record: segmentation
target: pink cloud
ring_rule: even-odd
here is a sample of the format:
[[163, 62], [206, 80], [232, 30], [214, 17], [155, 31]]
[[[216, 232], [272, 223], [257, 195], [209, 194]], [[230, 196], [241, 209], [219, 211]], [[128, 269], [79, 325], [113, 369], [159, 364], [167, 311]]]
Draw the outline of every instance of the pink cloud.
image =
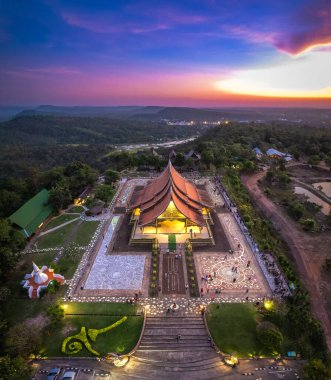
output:
[[26, 69], [26, 71], [34, 73], [47, 74], [64, 75], [68, 75], [81, 74], [81, 71], [71, 68], [63, 66], [61, 67], [43, 67]]
[[167, 23], [163, 22], [156, 23], [145, 26], [141, 26], [140, 24], [130, 23], [123, 23], [119, 24], [110, 19], [105, 18], [105, 16], [93, 16], [79, 15], [68, 12], [62, 12], [62, 18], [70, 25], [82, 28], [90, 31], [95, 33], [106, 34], [115, 34], [124, 33], [141, 34], [148, 33], [170, 29], [170, 27]]
[[49, 75], [47, 74], [56, 75], [66, 75], [70, 76], [72, 75], [83, 74], [79, 70], [71, 68], [65, 67], [40, 67], [38, 68], [30, 68], [19, 70], [1, 70], [0, 73], [4, 74], [6, 76], [19, 77], [29, 79], [35, 79], [39, 77], [41, 76], [39, 75]]
[[278, 49], [291, 54], [298, 54], [306, 50], [310, 47], [314, 46], [331, 44], [331, 2], [328, 0], [315, 0], [315, 1], [305, 6], [297, 13], [291, 17], [288, 23], [290, 30], [281, 34], [275, 41], [274, 44]]
[[246, 26], [240, 25], [225, 25], [221, 28], [227, 32], [233, 37], [246, 40], [246, 41], [256, 43], [265, 43], [274, 44], [275, 41], [279, 33], [277, 32], [271, 32], [257, 31], [253, 29]]

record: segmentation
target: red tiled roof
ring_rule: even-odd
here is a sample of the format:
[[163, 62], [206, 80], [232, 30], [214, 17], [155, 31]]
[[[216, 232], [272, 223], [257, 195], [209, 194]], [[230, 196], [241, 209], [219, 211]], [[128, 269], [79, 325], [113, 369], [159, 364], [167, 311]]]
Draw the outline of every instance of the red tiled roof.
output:
[[206, 191], [197, 189], [194, 185], [180, 175], [173, 167], [170, 161], [167, 167], [159, 177], [151, 181], [145, 188], [134, 193], [131, 202], [131, 208], [140, 208], [139, 225], [143, 226], [152, 222], [161, 214], [165, 211], [171, 199], [179, 211], [183, 214], [190, 220], [198, 225], [205, 225], [205, 221], [202, 214], [202, 208], [208, 208], [212, 207], [209, 197]]

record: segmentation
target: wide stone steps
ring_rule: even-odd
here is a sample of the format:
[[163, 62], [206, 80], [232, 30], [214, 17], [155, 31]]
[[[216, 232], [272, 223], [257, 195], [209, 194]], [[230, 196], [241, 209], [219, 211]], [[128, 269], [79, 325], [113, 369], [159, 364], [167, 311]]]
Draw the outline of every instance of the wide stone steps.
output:
[[[204, 322], [201, 316], [181, 316], [177, 313], [168, 315], [161, 317], [147, 317], [144, 334], [139, 347], [131, 359], [131, 363], [135, 369], [135, 374], [139, 376], [143, 370], [146, 371], [146, 378], [171, 379], [188, 379], [192, 380], [209, 379], [219, 379], [220, 369], [223, 365], [220, 358], [212, 347], [205, 326]], [[180, 340], [176, 339], [177, 335], [180, 335]]]
[[217, 368], [224, 366], [224, 365], [218, 357], [211, 359], [207, 359], [194, 362], [190, 361], [191, 362], [175, 362], [175, 361], [167, 363], [161, 362], [152, 361], [145, 359], [141, 359], [134, 356], [133, 360], [138, 363], [139, 362], [145, 366], [159, 368], [163, 368], [168, 371], [172, 371], [176, 372], [180, 371], [184, 372], [191, 371], [196, 372], [194, 371], [200, 370], [198, 371]]

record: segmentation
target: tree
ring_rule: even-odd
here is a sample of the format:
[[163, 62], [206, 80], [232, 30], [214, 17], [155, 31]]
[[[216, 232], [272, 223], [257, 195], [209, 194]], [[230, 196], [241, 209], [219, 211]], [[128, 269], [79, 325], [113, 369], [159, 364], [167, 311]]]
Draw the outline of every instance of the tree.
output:
[[4, 279], [10, 270], [11, 270], [15, 267], [20, 257], [19, 251], [23, 248], [25, 244], [25, 240], [21, 234], [12, 227], [10, 221], [7, 219], [0, 219], [0, 279]]
[[111, 199], [114, 194], [114, 190], [108, 185], [99, 185], [96, 190], [95, 193], [95, 197], [105, 202], [107, 202]]
[[295, 220], [299, 220], [304, 214], [305, 210], [304, 205], [296, 201], [293, 201], [289, 200], [286, 205], [287, 208], [290, 216], [294, 218]]
[[185, 156], [180, 152], [176, 154], [174, 161], [174, 165], [181, 166], [183, 166], [185, 163]]
[[278, 173], [278, 179], [280, 183], [283, 187], [286, 187], [291, 181], [290, 177], [288, 176], [286, 172], [282, 171]]
[[41, 343], [41, 336], [40, 338], [41, 327], [35, 324], [30, 324], [22, 322], [17, 324], [10, 328], [7, 334], [6, 344], [7, 352], [11, 355], [19, 355], [23, 357], [27, 357], [31, 354], [37, 355], [40, 349]]
[[20, 195], [15, 192], [6, 190], [7, 189], [2, 189], [4, 190], [0, 190], [0, 217], [7, 217], [17, 210], [17, 209], [21, 206], [22, 202]]
[[269, 169], [266, 174], [266, 181], [270, 182], [269, 183], [274, 179], [275, 175], [274, 171], [271, 169]]
[[308, 218], [302, 221], [303, 230], [304, 229], [306, 231], [316, 231], [318, 227], [317, 223], [315, 219]]
[[277, 327], [273, 324], [269, 322], [261, 322], [257, 327], [257, 333], [258, 339], [260, 342], [268, 352], [272, 352], [275, 351], [279, 352], [283, 341], [283, 337], [281, 333]]
[[69, 182], [69, 188], [72, 195], [76, 195], [80, 192], [87, 186], [93, 186], [97, 179], [97, 174], [95, 170], [90, 167], [90, 166], [77, 161], [74, 161], [66, 166], [64, 170], [64, 175], [68, 178]]
[[10, 289], [7, 287], [3, 286], [1, 287], [0, 288], [0, 302], [4, 302], [5, 301], [10, 297], [11, 293]]
[[242, 170], [247, 173], [251, 173], [255, 171], [256, 167], [255, 163], [253, 161], [249, 160], [244, 160], [243, 166]]
[[331, 377], [330, 370], [321, 360], [317, 359], [311, 359], [304, 367], [304, 378], [307, 380], [329, 380]]
[[12, 359], [10, 356], [4, 356], [0, 358], [0, 380], [27, 380], [31, 378], [31, 370], [27, 363], [25, 359], [19, 356]]
[[64, 310], [60, 305], [56, 304], [57, 305], [52, 305], [48, 307], [46, 313], [48, 317], [50, 317], [52, 323], [55, 323], [61, 321], [64, 317]]
[[67, 186], [63, 186], [57, 185], [58, 186], [52, 188], [49, 193], [49, 204], [52, 206], [55, 211], [59, 211], [62, 209], [67, 207], [71, 202], [72, 197], [69, 190]]
[[105, 180], [107, 184], [112, 186], [114, 183], [120, 179], [120, 175], [117, 171], [110, 169], [108, 169], [105, 173]]

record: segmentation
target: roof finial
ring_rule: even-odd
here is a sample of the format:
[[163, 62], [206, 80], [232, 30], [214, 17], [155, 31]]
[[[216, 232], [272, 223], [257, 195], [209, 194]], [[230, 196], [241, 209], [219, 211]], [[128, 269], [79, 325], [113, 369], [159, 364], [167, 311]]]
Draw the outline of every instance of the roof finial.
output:
[[39, 267], [33, 262], [32, 261], [34, 273], [35, 271], [36, 273], [40, 271]]

